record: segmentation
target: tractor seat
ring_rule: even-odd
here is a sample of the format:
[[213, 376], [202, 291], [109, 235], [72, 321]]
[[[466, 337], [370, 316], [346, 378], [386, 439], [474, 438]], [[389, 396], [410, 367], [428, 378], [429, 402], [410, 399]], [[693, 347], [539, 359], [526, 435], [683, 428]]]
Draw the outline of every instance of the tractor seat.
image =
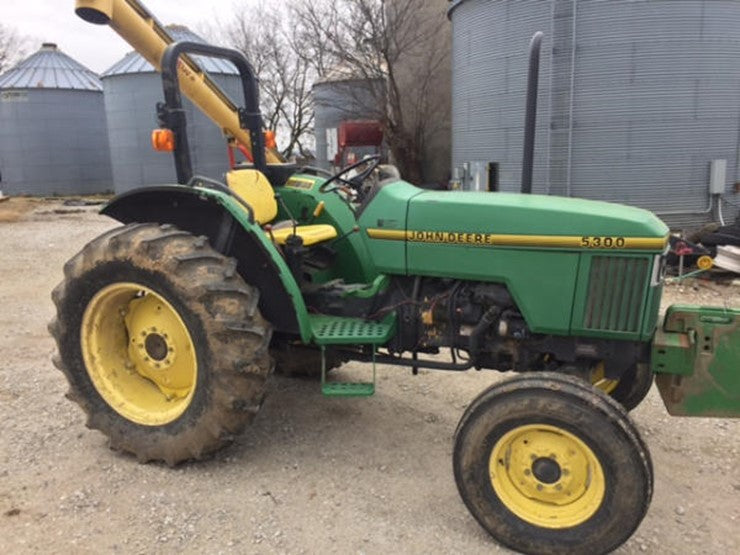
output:
[[[336, 230], [333, 226], [325, 224], [318, 224], [316, 225], [304, 225], [296, 227], [296, 234], [302, 238], [304, 246], [309, 246], [338, 237]], [[273, 229], [271, 233], [274, 240], [277, 244], [284, 245], [289, 236], [293, 235], [293, 225], [277, 229]]]
[[[226, 183], [230, 189], [252, 208], [254, 219], [261, 226], [268, 224], [275, 219], [278, 213], [278, 206], [273, 188], [263, 173], [254, 169], [230, 170], [226, 175]], [[325, 224], [317, 224], [315, 225], [297, 225], [295, 229], [295, 234], [302, 238], [304, 246], [310, 246], [337, 237], [337, 231], [333, 226]], [[271, 234], [275, 242], [281, 245], [294, 233], [294, 228], [292, 224], [272, 230]]]

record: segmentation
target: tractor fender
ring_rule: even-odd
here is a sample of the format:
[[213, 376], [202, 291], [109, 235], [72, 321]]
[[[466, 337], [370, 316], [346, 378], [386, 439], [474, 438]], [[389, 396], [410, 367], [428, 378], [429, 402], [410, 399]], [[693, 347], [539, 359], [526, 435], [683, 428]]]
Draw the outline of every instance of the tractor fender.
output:
[[102, 209], [100, 213], [125, 224], [147, 222], [173, 225], [196, 236], [205, 236], [216, 250], [237, 260], [237, 271], [246, 281], [260, 291], [259, 307], [263, 316], [271, 322], [276, 331], [299, 335], [307, 343], [311, 336], [308, 314], [303, 298], [297, 283], [280, 253], [261, 228], [253, 220], [248, 208], [226, 193], [217, 190], [171, 185], [135, 189], [117, 196]]

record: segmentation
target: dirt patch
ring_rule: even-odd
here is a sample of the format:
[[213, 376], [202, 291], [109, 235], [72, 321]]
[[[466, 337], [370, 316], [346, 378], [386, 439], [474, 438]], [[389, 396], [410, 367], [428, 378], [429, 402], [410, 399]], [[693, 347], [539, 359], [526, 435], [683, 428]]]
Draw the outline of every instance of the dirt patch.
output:
[[10, 223], [20, 221], [36, 207], [38, 206], [40, 201], [31, 198], [19, 197], [13, 197], [15, 198], [10, 198], [0, 203], [0, 223]]
[[[62, 265], [90, 239], [117, 224], [90, 212], [61, 215], [52, 213], [57, 204], [43, 203], [44, 215], [34, 214], [0, 228], [0, 415], [0, 553], [181, 553], [478, 553], [507, 552], [485, 534], [459, 500], [451, 467], [452, 435], [465, 407], [488, 385], [505, 377], [493, 372], [450, 373], [422, 371], [417, 378], [398, 368], [378, 367], [378, 394], [364, 401], [322, 398], [316, 382], [274, 377], [265, 405], [255, 421], [233, 446], [206, 462], [169, 469], [160, 465], [138, 465], [134, 459], [111, 452], [101, 434], [85, 429], [83, 413], [64, 397], [66, 382], [49, 361], [55, 349], [45, 328], [53, 313], [49, 292], [62, 278]], [[668, 417], [655, 389], [632, 415], [651, 449], [657, 482], [650, 512], [634, 536], [618, 553], [699, 554], [740, 553], [740, 422], [720, 419], [684, 419]], [[679, 302], [740, 306], [740, 288], [684, 283], [666, 287], [666, 303]], [[343, 379], [366, 379], [372, 369], [368, 365], [346, 364], [338, 372]]]

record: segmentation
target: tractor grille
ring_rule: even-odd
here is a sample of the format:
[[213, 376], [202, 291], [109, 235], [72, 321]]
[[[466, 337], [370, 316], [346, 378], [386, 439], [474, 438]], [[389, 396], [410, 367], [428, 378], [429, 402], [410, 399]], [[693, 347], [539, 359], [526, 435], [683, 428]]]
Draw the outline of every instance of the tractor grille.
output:
[[592, 260], [589, 278], [588, 291], [583, 318], [583, 328], [593, 330], [637, 333], [640, 327], [645, 288], [647, 284], [650, 260], [646, 258], [638, 258], [595, 256]]

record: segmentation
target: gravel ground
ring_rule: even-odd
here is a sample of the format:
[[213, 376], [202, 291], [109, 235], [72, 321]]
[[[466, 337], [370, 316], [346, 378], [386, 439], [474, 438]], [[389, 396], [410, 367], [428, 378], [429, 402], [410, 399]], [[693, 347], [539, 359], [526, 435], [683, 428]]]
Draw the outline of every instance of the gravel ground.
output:
[[[49, 293], [61, 278], [62, 264], [93, 237], [115, 224], [86, 208], [66, 208], [55, 202], [35, 203], [0, 222], [0, 418], [0, 552], [245, 553], [477, 553], [506, 552], [485, 534], [460, 502], [451, 471], [452, 433], [465, 407], [481, 390], [502, 377], [494, 372], [470, 372], [462, 375], [422, 372], [417, 378], [402, 370], [380, 366], [377, 395], [367, 400], [324, 399], [313, 382], [273, 378], [268, 399], [253, 425], [232, 446], [208, 461], [170, 469], [156, 464], [143, 465], [107, 449], [103, 435], [86, 429], [81, 411], [64, 397], [66, 382], [50, 361], [54, 346], [45, 328], [53, 313]], [[656, 474], [656, 487], [651, 509], [637, 533], [618, 553], [740, 553], [740, 422], [716, 419], [681, 419], [668, 417], [655, 389], [632, 415], [651, 448]], [[740, 306], [740, 288], [686, 284], [668, 287], [665, 301]], [[366, 374], [369, 367], [350, 363], [339, 371], [341, 375]], [[14, 202], [5, 202], [0, 210], [10, 211]]]

